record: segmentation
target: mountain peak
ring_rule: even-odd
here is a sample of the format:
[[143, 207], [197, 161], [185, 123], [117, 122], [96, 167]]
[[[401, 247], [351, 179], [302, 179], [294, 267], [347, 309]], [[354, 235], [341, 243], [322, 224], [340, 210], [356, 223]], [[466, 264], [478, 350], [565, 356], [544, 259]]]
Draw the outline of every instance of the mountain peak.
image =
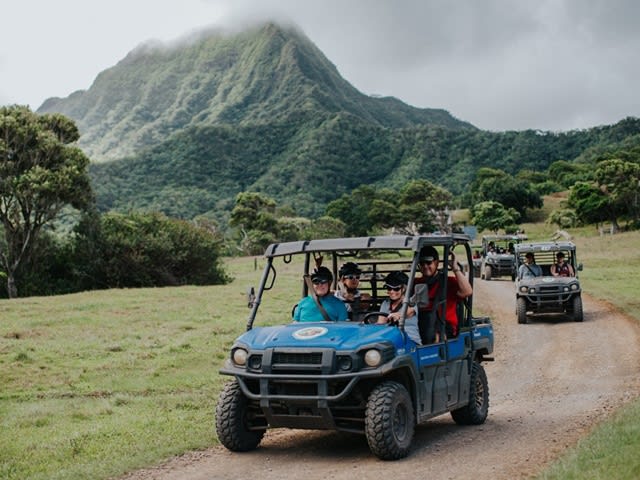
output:
[[342, 78], [337, 69], [315, 45], [294, 25], [283, 26], [269, 21], [240, 31], [210, 29], [188, 35], [173, 43], [146, 42], [136, 47], [114, 66], [100, 73], [88, 90], [76, 92], [65, 99], [48, 99], [37, 111], [63, 113], [76, 121], [81, 133], [80, 145], [93, 160], [115, 159], [134, 154], [144, 148], [158, 144], [169, 136], [188, 127], [225, 124], [245, 125], [284, 121], [292, 117], [345, 113], [379, 126], [400, 127], [422, 124], [437, 124], [449, 127], [472, 127], [451, 117], [446, 111], [411, 107], [397, 100], [375, 98], [364, 95]]

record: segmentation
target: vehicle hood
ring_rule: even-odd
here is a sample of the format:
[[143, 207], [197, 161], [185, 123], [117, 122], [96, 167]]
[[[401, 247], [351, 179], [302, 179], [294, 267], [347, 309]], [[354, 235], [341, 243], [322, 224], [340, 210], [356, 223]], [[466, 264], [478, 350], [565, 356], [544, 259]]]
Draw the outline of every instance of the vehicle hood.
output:
[[573, 283], [578, 282], [577, 277], [564, 277], [544, 276], [542, 277], [538, 277], [532, 278], [522, 279], [518, 281], [518, 285], [536, 286], [541, 285], [567, 285]]
[[300, 322], [282, 326], [262, 327], [256, 327], [246, 332], [237, 339], [236, 344], [241, 343], [254, 350], [261, 350], [271, 348], [333, 348], [337, 350], [355, 350], [364, 346], [382, 342], [391, 343], [396, 349], [403, 348], [410, 342], [399, 328], [385, 325], [367, 325], [359, 323], [343, 322]]

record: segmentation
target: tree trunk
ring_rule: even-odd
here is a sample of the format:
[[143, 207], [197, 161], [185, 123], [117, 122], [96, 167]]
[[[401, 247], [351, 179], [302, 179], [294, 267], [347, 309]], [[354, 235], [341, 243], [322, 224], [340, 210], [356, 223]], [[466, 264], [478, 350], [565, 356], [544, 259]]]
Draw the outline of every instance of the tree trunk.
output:
[[611, 228], [611, 233], [612, 235], [618, 233], [620, 229], [619, 224], [618, 226], [617, 220], [615, 217], [612, 221]]
[[10, 299], [17, 298], [18, 294], [13, 273], [9, 272], [7, 275], [7, 286], [8, 298]]

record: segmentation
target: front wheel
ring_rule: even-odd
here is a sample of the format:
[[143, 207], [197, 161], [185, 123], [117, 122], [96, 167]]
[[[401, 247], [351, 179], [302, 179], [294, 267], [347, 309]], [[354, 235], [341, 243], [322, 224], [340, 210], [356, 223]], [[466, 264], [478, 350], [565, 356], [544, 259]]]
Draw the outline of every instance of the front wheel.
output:
[[573, 298], [572, 313], [572, 317], [575, 322], [582, 322], [583, 320], [583, 307], [582, 303], [581, 298], [580, 296], [576, 296]]
[[492, 277], [492, 270], [491, 266], [487, 265], [484, 268], [484, 279], [488, 281], [490, 281]]
[[522, 297], [518, 297], [516, 301], [517, 301], [516, 306], [516, 312], [519, 325], [520, 324], [528, 324], [527, 312], [527, 308], [526, 299]]
[[472, 369], [470, 379], [470, 390], [469, 403], [464, 407], [452, 411], [451, 415], [454, 421], [460, 425], [478, 425], [484, 423], [488, 415], [489, 399], [489, 388], [486, 373], [482, 365], [474, 361], [472, 365]]
[[372, 452], [382, 460], [393, 460], [405, 457], [409, 452], [415, 429], [415, 418], [413, 406], [409, 393], [403, 385], [394, 381], [385, 381], [374, 388], [370, 394], [367, 403], [365, 417], [365, 432], [368, 444]]
[[249, 402], [242, 392], [237, 381], [233, 381], [226, 384], [221, 392], [216, 409], [216, 433], [221, 443], [229, 450], [239, 452], [253, 450], [258, 446], [264, 436], [266, 425], [259, 426], [260, 429], [252, 429], [253, 424], [251, 419], [254, 417], [249, 406]]

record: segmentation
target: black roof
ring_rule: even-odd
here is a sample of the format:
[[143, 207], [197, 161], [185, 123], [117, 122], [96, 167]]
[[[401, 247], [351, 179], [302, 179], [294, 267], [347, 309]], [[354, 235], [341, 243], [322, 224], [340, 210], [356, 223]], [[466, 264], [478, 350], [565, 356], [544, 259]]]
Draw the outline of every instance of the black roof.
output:
[[569, 250], [573, 251], [576, 248], [574, 243], [569, 241], [563, 241], [561, 242], [546, 242], [524, 243], [519, 244], [515, 245], [515, 249], [516, 253], [531, 252], [561, 251], [565, 251]]
[[448, 235], [425, 235], [407, 236], [399, 235], [322, 239], [269, 244], [265, 252], [265, 258], [313, 252], [346, 252], [372, 250], [406, 250], [419, 251], [424, 245], [441, 246], [450, 246], [461, 243], [470, 243], [470, 236], [463, 234], [452, 234]]

